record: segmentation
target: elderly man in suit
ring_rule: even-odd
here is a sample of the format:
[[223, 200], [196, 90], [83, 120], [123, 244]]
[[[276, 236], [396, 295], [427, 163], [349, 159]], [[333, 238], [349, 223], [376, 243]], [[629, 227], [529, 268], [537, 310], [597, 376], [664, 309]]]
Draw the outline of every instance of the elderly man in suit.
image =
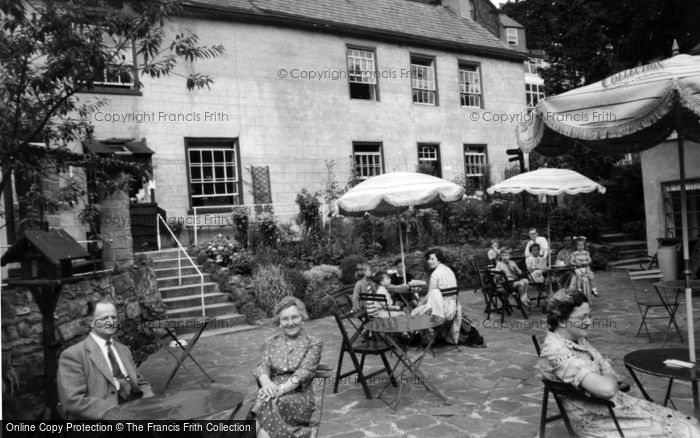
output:
[[60, 357], [57, 378], [59, 398], [68, 419], [101, 419], [107, 411], [121, 403], [143, 397], [154, 396], [151, 387], [138, 373], [129, 348], [114, 339], [118, 324], [116, 307], [109, 298], [88, 304], [88, 315], [91, 331], [86, 339], [64, 350]]

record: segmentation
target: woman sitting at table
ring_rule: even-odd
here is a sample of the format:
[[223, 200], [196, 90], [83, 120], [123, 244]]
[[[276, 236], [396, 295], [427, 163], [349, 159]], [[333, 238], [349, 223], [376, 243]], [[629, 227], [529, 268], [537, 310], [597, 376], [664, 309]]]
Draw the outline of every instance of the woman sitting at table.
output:
[[[549, 331], [543, 345], [538, 365], [544, 377], [551, 380], [565, 383], [584, 390], [597, 397], [612, 400], [615, 404], [614, 411], [625, 436], [644, 437], [700, 437], [700, 432], [697, 421], [681, 413], [618, 391], [618, 386], [622, 379], [607, 360], [587, 340], [588, 329], [592, 323], [591, 309], [587, 297], [580, 292], [561, 289], [547, 300], [547, 320]], [[618, 436], [616, 427], [609, 414], [607, 407], [582, 400], [563, 397], [563, 403], [575, 433], [581, 437], [599, 437]]]
[[270, 437], [274, 438], [285, 437], [310, 437], [312, 429], [307, 426], [313, 412], [314, 400], [312, 381], [321, 357], [322, 345], [321, 341], [306, 334], [303, 328], [303, 321], [308, 318], [303, 302], [292, 296], [285, 296], [274, 309], [274, 322], [279, 325], [281, 331], [265, 340], [262, 350], [262, 357], [254, 373], [260, 385], [257, 401], [252, 410], [255, 414], [258, 437]]

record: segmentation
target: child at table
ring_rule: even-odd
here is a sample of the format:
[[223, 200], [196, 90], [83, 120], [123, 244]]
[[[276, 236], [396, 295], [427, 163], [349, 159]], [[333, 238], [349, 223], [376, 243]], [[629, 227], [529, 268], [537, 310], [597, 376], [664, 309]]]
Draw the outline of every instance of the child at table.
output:
[[493, 239], [492, 241], [491, 239], [491, 246], [489, 250], [487, 252], [487, 256], [489, 261], [489, 265], [495, 266], [498, 260], [501, 250], [499, 247], [499, 243], [497, 239]]
[[545, 278], [547, 274], [547, 259], [540, 255], [540, 245], [536, 243], [530, 246], [530, 255], [527, 257], [526, 262], [527, 269], [534, 283], [541, 284], [545, 283]]
[[366, 310], [368, 315], [373, 318], [387, 318], [399, 316], [405, 316], [404, 312], [400, 311], [400, 306], [394, 304], [389, 292], [386, 288], [391, 284], [391, 276], [386, 272], [378, 272], [372, 279], [374, 283], [378, 285], [374, 293], [385, 297], [387, 302], [387, 307], [383, 303], [370, 301], [366, 303]]
[[575, 266], [574, 272], [577, 280], [577, 289], [581, 290], [583, 283], [587, 281], [590, 286], [592, 294], [597, 297], [599, 294], [594, 282], [595, 277], [590, 267], [592, 260], [589, 253], [586, 249], [586, 237], [580, 236], [575, 238], [576, 246], [576, 250], [571, 255], [571, 265]]
[[376, 286], [372, 280], [372, 272], [368, 263], [359, 263], [356, 268], [355, 276], [356, 282], [351, 301], [352, 301], [353, 311], [357, 311], [363, 309], [360, 299], [360, 293], [374, 293]]
[[504, 247], [499, 256], [499, 260], [496, 264], [494, 270], [503, 273], [507, 281], [512, 283], [513, 288], [519, 293], [520, 299], [524, 305], [528, 305], [530, 301], [527, 295], [528, 284], [529, 284], [528, 280], [524, 278], [519, 278], [522, 276], [522, 272], [515, 262], [510, 259], [512, 251], [510, 247]]

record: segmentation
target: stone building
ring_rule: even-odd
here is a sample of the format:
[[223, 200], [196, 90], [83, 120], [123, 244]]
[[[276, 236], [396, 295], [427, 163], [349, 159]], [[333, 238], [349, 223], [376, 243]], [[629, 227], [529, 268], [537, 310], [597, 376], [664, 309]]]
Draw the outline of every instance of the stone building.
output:
[[[222, 44], [226, 51], [222, 57], [198, 61], [195, 70], [212, 76], [215, 82], [210, 89], [186, 92], [181, 76], [153, 79], [134, 76], [108, 77], [101, 86], [81, 98], [96, 96], [109, 99], [109, 104], [92, 115], [96, 138], [141, 140], [153, 153], [154, 180], [150, 185], [156, 202], [171, 217], [191, 219], [193, 214], [230, 212], [232, 204], [275, 203], [275, 211], [282, 221], [298, 210], [293, 200], [303, 187], [312, 192], [323, 189], [327, 178], [326, 162], [334, 161], [335, 178], [342, 184], [353, 176], [363, 178], [384, 172], [416, 170], [420, 162], [428, 163], [445, 179], [465, 178], [479, 183], [489, 174], [494, 183], [503, 178], [507, 164], [506, 149], [516, 147], [514, 131], [518, 117], [527, 112], [523, 66], [528, 54], [496, 37], [501, 28], [490, 1], [456, 1], [358, 0], [351, 3], [328, 0], [298, 0], [282, 2], [271, 0], [187, 0], [182, 14], [167, 24], [171, 34], [191, 29], [203, 45]], [[79, 239], [83, 238], [75, 209], [55, 218], [50, 225], [63, 227]], [[198, 222], [218, 224], [216, 217]], [[178, 71], [190, 70], [191, 66], [181, 64]], [[133, 59], [133, 53], [124, 53], [124, 59]], [[138, 200], [150, 201], [148, 194]]]

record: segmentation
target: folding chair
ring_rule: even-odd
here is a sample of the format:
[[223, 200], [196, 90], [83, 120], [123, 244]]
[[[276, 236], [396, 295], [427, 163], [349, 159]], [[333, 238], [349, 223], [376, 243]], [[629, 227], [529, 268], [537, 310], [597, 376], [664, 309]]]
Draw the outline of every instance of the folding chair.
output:
[[[663, 275], [661, 271], [657, 269], [649, 269], [651, 270], [633, 271], [628, 272], [628, 276], [632, 284], [635, 301], [640, 312], [642, 319], [636, 336], [639, 336], [643, 328], [646, 333], [650, 343], [651, 341], [651, 335], [646, 321], [653, 319], [663, 319], [672, 318], [669, 307], [664, 301], [659, 293], [654, 286], [654, 284], [663, 280]], [[655, 308], [663, 308], [666, 315], [656, 315], [652, 312], [650, 315], [649, 311]], [[680, 331], [678, 333], [680, 337]]]
[[[313, 428], [311, 437], [314, 438], [321, 436], [319, 432], [322, 421], [325, 393], [325, 389], [327, 382], [332, 376], [333, 367], [322, 363], [317, 366], [314, 378], [320, 378], [323, 382], [320, 403], [315, 402], [315, 408], [311, 418], [306, 426]], [[257, 390], [247, 396], [242, 406], [232, 412], [230, 420], [253, 420], [252, 409], [256, 401], [257, 395]], [[260, 389], [260, 383], [256, 379], [257, 388]]]
[[[489, 271], [493, 276], [494, 284], [498, 292], [501, 288], [503, 293], [499, 293], [504, 304], [508, 304], [508, 297], [512, 297], [516, 305], [525, 319], [529, 319], [525, 306], [521, 300], [519, 293], [513, 288], [514, 281], [506, 279], [504, 272], [491, 270]], [[503, 313], [502, 315], [502, 321], [503, 319]]]
[[[182, 352], [178, 355], [167, 346], [164, 348], [176, 361], [167, 378], [163, 391], [166, 390], [181, 366], [202, 388], [206, 389], [209, 385], [215, 381], [198, 362], [192, 354], [192, 351], [196, 345], [202, 333], [211, 321], [209, 318], [204, 318], [197, 321], [199, 325], [197, 329], [187, 343], [183, 345], [178, 337], [177, 333], [170, 327], [166, 325], [163, 327], [169, 337]], [[208, 380], [207, 384], [203, 384], [184, 363], [188, 357]], [[149, 326], [151, 329], [153, 332], [153, 327]]]
[[351, 285], [342, 287], [330, 293], [329, 296], [333, 299], [341, 313], [346, 313], [351, 311], [353, 306], [351, 297], [354, 291], [354, 286]]
[[[512, 314], [512, 308], [510, 305], [505, 288], [501, 287], [497, 284], [495, 271], [488, 268], [482, 271], [485, 284], [485, 291], [488, 296], [487, 307], [487, 319], [490, 319], [490, 313], [501, 313], [501, 323], [503, 323], [506, 314]], [[488, 305], [489, 301], [491, 304], [490, 308]]]
[[[440, 290], [443, 300], [448, 299], [452, 299], [453, 296], [456, 301], [456, 306], [460, 306], [459, 296], [459, 292], [457, 287], [452, 287], [450, 288], [444, 288]], [[452, 324], [454, 320], [447, 320], [437, 329], [444, 332], [440, 334], [444, 339], [446, 339]], [[458, 343], [454, 344], [456, 350], [460, 352]], [[455, 318], [458, 316], [455, 314]], [[433, 354], [434, 357], [434, 351]]]
[[[380, 374], [386, 371], [389, 376], [393, 385], [397, 385], [392, 369], [386, 357], [386, 353], [392, 350], [385, 342], [375, 339], [362, 339], [361, 333], [365, 324], [363, 324], [350, 336], [345, 324], [352, 324], [352, 319], [357, 317], [351, 313], [340, 314], [336, 312], [334, 316], [342, 337], [342, 342], [340, 350], [334, 385], [333, 393], [337, 393], [337, 391], [340, 380], [352, 375], [356, 374], [365, 394], [368, 399], [372, 399], [373, 397], [368, 385], [367, 380]], [[366, 355], [372, 355], [379, 356], [383, 363], [384, 367], [376, 371], [369, 374], [364, 373], [364, 363]], [[348, 353], [353, 365], [353, 370], [342, 374], [342, 366], [344, 355]], [[357, 354], [361, 355], [361, 359], [358, 361]]]
[[386, 296], [378, 294], [366, 293], [360, 293], [359, 296], [360, 301], [364, 303], [364, 307], [370, 319], [372, 316], [369, 311], [367, 311], [368, 307], [368, 303], [379, 303], [380, 310], [382, 308], [388, 312], [389, 312], [388, 302]]
[[[534, 277], [531, 272], [526, 266], [523, 271], [525, 275], [529, 282], [528, 287], [535, 286], [537, 291], [537, 301], [536, 306], [540, 308], [540, 300], [546, 300], [548, 296], [547, 285], [547, 279], [542, 283], [536, 282]], [[547, 272], [546, 275], [552, 275], [551, 272]]]
[[[578, 437], [573, 429], [569, 418], [563, 406], [563, 398], [572, 398], [600, 405], [606, 406], [620, 436], [624, 438], [624, 434], [613, 409], [616, 405], [612, 401], [588, 395], [587, 392], [576, 388], [568, 384], [557, 382], [544, 378], [542, 379], [544, 386], [543, 397], [539, 431], [539, 437], [544, 438], [545, 432], [546, 424], [560, 419], [564, 421], [568, 433], [570, 437]], [[559, 410], [559, 414], [547, 417], [550, 392], [553, 397]], [[539, 358], [541, 350], [536, 335], [532, 335], [531, 338]], [[624, 392], [630, 391], [629, 385], [625, 384], [619, 389]]]

